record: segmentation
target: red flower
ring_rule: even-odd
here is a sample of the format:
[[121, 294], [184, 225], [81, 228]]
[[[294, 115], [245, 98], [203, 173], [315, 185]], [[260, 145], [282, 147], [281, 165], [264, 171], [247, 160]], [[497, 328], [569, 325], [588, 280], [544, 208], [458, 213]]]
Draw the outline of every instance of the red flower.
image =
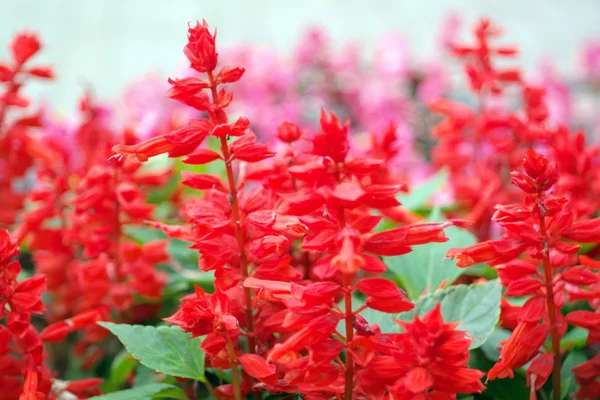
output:
[[184, 48], [184, 53], [189, 60], [191, 67], [200, 72], [211, 72], [215, 69], [217, 62], [217, 54], [215, 46], [215, 42], [216, 34], [211, 34], [207, 23], [204, 20], [201, 25], [198, 21], [194, 27], [190, 26], [188, 29], [188, 43]]
[[44, 397], [44, 393], [37, 391], [38, 385], [38, 376], [36, 372], [29, 370], [27, 373], [24, 384], [23, 393], [19, 396], [19, 400], [38, 400]]
[[41, 47], [41, 44], [37, 36], [37, 35], [24, 32], [16, 36], [13, 40], [11, 44], [11, 49], [12, 55], [14, 59], [17, 64], [23, 64], [39, 51]]
[[280, 361], [294, 359], [298, 351], [327, 339], [334, 331], [341, 317], [334, 314], [328, 314], [314, 319], [307, 325], [282, 343], [275, 345], [273, 349], [269, 352], [268, 361]]
[[367, 300], [365, 304], [370, 308], [387, 313], [398, 313], [408, 311], [414, 308], [414, 304], [410, 301], [403, 290], [397, 287], [395, 283], [383, 278], [368, 278], [360, 280], [357, 286], [358, 290], [368, 296]]
[[164, 320], [180, 327], [183, 331], [192, 333], [192, 337], [203, 336], [213, 331], [213, 324], [215, 316], [212, 309], [212, 304], [210, 304], [202, 288], [195, 286], [196, 290], [196, 298], [185, 301], [176, 313], [171, 317]]
[[572, 370], [579, 388], [573, 395], [578, 399], [592, 400], [597, 398], [600, 388], [600, 380], [598, 379], [600, 376], [600, 352], [593, 357], [593, 358], [582, 363], [573, 368]]
[[277, 135], [280, 140], [284, 142], [290, 143], [294, 142], [300, 138], [302, 134], [300, 128], [293, 123], [289, 121], [283, 121], [279, 126], [277, 131]]
[[405, 333], [390, 336], [391, 343], [387, 348], [390, 355], [380, 355], [375, 357], [360, 374], [361, 390], [370, 398], [379, 398], [378, 394], [388, 391], [391, 399], [403, 399], [448, 398], [459, 393], [475, 393], [483, 391], [484, 387], [481, 381], [484, 373], [467, 367], [470, 341], [463, 332], [455, 329], [456, 323], [444, 323], [441, 313], [441, 307], [438, 305], [421, 319], [417, 315], [413, 322], [399, 322]]
[[521, 367], [533, 359], [538, 353], [540, 348], [545, 341], [549, 332], [549, 328], [548, 324], [539, 324], [536, 322], [520, 322], [511, 334], [510, 338], [506, 341], [501, 342], [503, 345], [499, 360], [488, 373], [488, 379], [491, 380], [498, 378], [514, 377], [513, 370]]

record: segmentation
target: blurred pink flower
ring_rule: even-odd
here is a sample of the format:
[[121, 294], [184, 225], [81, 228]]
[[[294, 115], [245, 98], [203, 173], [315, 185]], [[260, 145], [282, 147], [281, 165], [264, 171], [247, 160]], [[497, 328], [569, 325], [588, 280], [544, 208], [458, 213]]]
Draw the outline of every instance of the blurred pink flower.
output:
[[600, 82], [600, 43], [599, 39], [594, 41], [590, 41], [584, 45], [581, 55], [581, 64], [583, 71], [585, 75], [588, 80], [596, 82]]

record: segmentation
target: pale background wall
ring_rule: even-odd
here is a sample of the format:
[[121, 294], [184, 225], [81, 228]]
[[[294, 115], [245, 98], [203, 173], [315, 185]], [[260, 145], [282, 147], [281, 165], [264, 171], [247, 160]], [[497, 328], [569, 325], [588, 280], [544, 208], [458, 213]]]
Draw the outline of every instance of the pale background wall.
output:
[[86, 82], [94, 82], [98, 95], [111, 99], [132, 79], [152, 70], [165, 74], [173, 73], [182, 61], [181, 49], [185, 41], [186, 22], [203, 18], [219, 28], [219, 43], [228, 44], [240, 41], [273, 46], [283, 49], [293, 43], [303, 28], [316, 23], [326, 27], [337, 44], [349, 39], [359, 39], [368, 46], [384, 33], [396, 30], [405, 33], [414, 54], [427, 53], [434, 45], [440, 22], [449, 10], [459, 11], [470, 24], [480, 15], [489, 15], [505, 27], [508, 33], [507, 41], [518, 42], [524, 54], [522, 61], [531, 68], [543, 56], [552, 56], [563, 73], [575, 68], [576, 54], [582, 41], [595, 37], [600, 39], [600, 0], [420, 0], [416, 1], [384, 0], [361, 1], [357, 0], [255, 0], [251, 1], [217, 0], [0, 0], [0, 60], [7, 57], [6, 44], [14, 32], [24, 28], [38, 30], [43, 36], [46, 47], [42, 60], [55, 64], [60, 80], [50, 85], [40, 85], [30, 88], [30, 93], [43, 95], [64, 111], [70, 110]]

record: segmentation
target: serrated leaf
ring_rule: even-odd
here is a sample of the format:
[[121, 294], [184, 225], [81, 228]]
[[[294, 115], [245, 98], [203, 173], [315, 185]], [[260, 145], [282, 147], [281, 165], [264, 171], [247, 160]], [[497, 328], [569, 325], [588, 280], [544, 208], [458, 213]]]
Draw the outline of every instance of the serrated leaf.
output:
[[135, 368], [138, 363], [127, 351], [123, 350], [114, 358], [110, 369], [109, 376], [102, 384], [102, 392], [107, 393], [114, 392], [123, 386], [130, 374]]
[[[409, 297], [414, 300], [418, 299], [420, 295], [434, 291], [443, 283], [448, 285], [455, 281], [461, 274], [466, 273], [465, 269], [456, 267], [456, 262], [445, 257], [448, 249], [466, 247], [477, 243], [477, 239], [471, 233], [466, 230], [455, 227], [449, 227], [445, 231], [449, 241], [442, 243], [432, 243], [415, 246], [412, 252], [396, 257], [388, 257], [383, 259], [390, 271], [399, 277]], [[437, 212], [432, 212], [427, 222], [435, 222], [441, 219]]]
[[205, 354], [200, 348], [202, 340], [198, 338], [190, 339], [190, 335], [173, 326], [159, 326], [161, 327], [122, 324], [116, 324], [108, 322], [99, 322], [99, 324], [109, 330], [118, 337], [125, 347], [139, 362], [156, 371], [177, 377], [188, 378], [197, 380], [204, 377], [204, 366]]
[[421, 317], [440, 303], [443, 317], [446, 322], [458, 322], [457, 329], [466, 331], [472, 341], [470, 349], [476, 348], [482, 345], [492, 333], [500, 317], [501, 286], [494, 280], [483, 284], [461, 285], [451, 287], [420, 298], [416, 303], [414, 310], [396, 315], [398, 320], [412, 321], [417, 313]]
[[448, 172], [445, 170], [439, 170], [436, 174], [429, 178], [423, 183], [412, 188], [411, 189], [409, 194], [398, 195], [398, 199], [404, 207], [411, 211], [416, 211], [425, 207], [429, 199], [441, 189], [448, 179]]
[[136, 400], [159, 399], [174, 399], [187, 400], [188, 398], [182, 390], [174, 385], [162, 384], [152, 384], [150, 385], [146, 385], [98, 396], [91, 397], [90, 400]]

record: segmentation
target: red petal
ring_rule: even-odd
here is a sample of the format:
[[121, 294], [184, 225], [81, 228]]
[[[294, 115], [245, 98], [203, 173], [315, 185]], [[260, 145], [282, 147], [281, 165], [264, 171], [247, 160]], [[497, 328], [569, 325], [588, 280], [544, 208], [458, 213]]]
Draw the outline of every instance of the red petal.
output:
[[211, 150], [205, 149], [199, 149], [194, 152], [188, 155], [186, 159], [183, 160], [183, 163], [193, 165], [201, 165], [206, 164], [218, 159], [222, 159], [221, 155]]
[[277, 382], [276, 369], [275, 365], [270, 364], [263, 358], [255, 354], [242, 354], [238, 359], [243, 369], [251, 376], [265, 383], [274, 384]]

